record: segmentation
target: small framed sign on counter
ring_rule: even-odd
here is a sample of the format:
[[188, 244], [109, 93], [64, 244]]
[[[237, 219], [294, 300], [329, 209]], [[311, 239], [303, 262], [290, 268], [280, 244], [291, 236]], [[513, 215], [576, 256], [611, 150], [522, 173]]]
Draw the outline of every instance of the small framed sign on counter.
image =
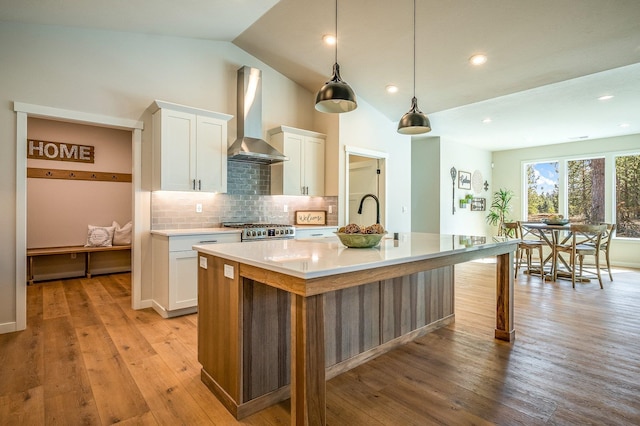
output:
[[322, 210], [306, 210], [302, 211], [295, 211], [295, 225], [326, 225], [326, 211]]

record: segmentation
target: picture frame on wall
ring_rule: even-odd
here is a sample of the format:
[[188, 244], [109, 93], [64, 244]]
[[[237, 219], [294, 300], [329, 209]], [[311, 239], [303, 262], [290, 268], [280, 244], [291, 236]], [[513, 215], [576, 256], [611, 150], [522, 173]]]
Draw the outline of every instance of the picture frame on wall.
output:
[[459, 171], [458, 174], [458, 187], [459, 189], [463, 189], [470, 190], [472, 181], [471, 178], [471, 172]]
[[471, 211], [486, 211], [486, 198], [473, 198], [471, 202]]

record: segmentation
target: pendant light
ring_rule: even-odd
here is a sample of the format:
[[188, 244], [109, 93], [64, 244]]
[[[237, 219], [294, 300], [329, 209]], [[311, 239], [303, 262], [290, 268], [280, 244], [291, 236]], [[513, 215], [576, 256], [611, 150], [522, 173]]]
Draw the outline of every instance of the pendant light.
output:
[[349, 84], [341, 79], [339, 65], [337, 61], [337, 46], [339, 41], [337, 33], [338, 23], [338, 4], [335, 0], [335, 35], [336, 39], [335, 48], [335, 62], [333, 66], [333, 74], [331, 78], [320, 90], [316, 96], [316, 100], [315, 109], [321, 112], [330, 113], [342, 113], [351, 111], [357, 108], [356, 96]]
[[425, 133], [431, 131], [431, 127], [429, 119], [424, 113], [419, 110], [415, 94], [416, 80], [416, 0], [414, 0], [413, 5], [413, 87], [413, 97], [411, 103], [411, 107], [409, 111], [403, 115], [398, 124], [397, 133], [413, 135]]

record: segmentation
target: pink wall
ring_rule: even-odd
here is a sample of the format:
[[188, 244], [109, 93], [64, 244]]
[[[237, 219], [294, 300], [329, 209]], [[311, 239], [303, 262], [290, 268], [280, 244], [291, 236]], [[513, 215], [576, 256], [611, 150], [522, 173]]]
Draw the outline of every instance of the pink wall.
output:
[[[74, 245], [82, 245], [86, 242], [87, 225], [109, 226], [115, 220], [122, 225], [132, 219], [132, 184], [121, 182], [103, 182], [29, 178], [27, 184], [27, 248]], [[27, 167], [123, 173], [132, 173], [131, 146], [131, 132], [120, 130], [40, 119], [28, 118], [28, 138], [32, 139], [95, 146], [95, 163], [89, 163], [28, 159]]]

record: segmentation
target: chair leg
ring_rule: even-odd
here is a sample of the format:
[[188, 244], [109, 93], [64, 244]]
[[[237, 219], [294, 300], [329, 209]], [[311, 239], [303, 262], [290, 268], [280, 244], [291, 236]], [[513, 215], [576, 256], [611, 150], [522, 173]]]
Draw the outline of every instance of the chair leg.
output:
[[570, 261], [571, 272], [572, 280], [572, 287], [575, 288], [575, 280], [576, 264], [576, 260], [575, 258], [576, 256], [572, 254]]
[[610, 281], [613, 281], [611, 269], [610, 264], [610, 259], [609, 250], [607, 250], [605, 254], [606, 256], [606, 260], [607, 268], [610, 279]]
[[544, 281], [545, 275], [544, 271], [543, 254], [542, 246], [540, 246], [538, 247], [539, 257], [540, 275], [543, 281]]
[[603, 285], [602, 281], [601, 276], [599, 261], [599, 254], [600, 253], [596, 252], [595, 259], [597, 275], [601, 290], [602, 288], [603, 290]]

